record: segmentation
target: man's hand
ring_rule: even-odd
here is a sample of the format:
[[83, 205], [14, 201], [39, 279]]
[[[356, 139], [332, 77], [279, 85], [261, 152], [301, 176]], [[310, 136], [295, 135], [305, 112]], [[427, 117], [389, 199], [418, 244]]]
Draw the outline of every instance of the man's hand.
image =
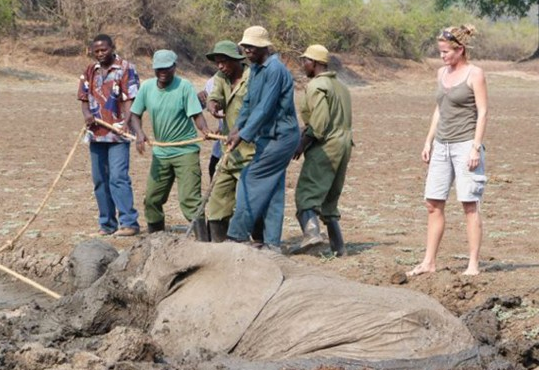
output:
[[229, 134], [225, 144], [227, 145], [227, 150], [230, 152], [234, 150], [240, 143], [242, 140], [239, 131], [235, 126]]
[[207, 93], [204, 89], [197, 94], [197, 98], [198, 97], [200, 103], [203, 108], [206, 108], [208, 94]]
[[302, 142], [301, 140], [297, 147], [293, 157], [294, 160], [298, 160], [300, 158], [304, 151], [304, 147]]
[[145, 150], [145, 143], [148, 142], [148, 139], [145, 133], [141, 130], [137, 133], [136, 140], [136, 146], [137, 150], [140, 154], [144, 154]]
[[211, 100], [208, 103], [208, 110], [215, 118], [220, 119], [225, 118], [225, 116], [222, 111], [222, 109], [219, 103], [215, 101]]
[[91, 112], [89, 106], [89, 102], [87, 101], [82, 101], [81, 106], [82, 112], [86, 126], [88, 129], [92, 126], [96, 124], [95, 119], [95, 118]]
[[192, 116], [193, 122], [194, 120], [195, 125], [198, 129], [203, 135], [205, 139], [209, 139], [208, 134], [212, 133], [211, 132], [202, 113], [195, 114], [197, 115]]
[[304, 152], [312, 143], [316, 141], [316, 139], [306, 134], [306, 130], [304, 130], [297, 148], [294, 154], [293, 159], [298, 160]]
[[96, 124], [95, 119], [95, 117], [91, 114], [86, 114], [84, 117], [85, 123], [87, 128], [91, 128], [90, 127]]

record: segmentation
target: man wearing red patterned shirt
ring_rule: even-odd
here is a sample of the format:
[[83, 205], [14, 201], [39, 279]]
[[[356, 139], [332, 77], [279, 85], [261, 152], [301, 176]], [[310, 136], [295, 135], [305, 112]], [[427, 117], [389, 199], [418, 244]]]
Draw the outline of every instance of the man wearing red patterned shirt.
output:
[[138, 213], [134, 206], [134, 199], [129, 172], [129, 155], [130, 141], [104, 127], [97, 125], [95, 119], [100, 119], [118, 128], [127, 127], [131, 115], [130, 110], [132, 102], [136, 95], [140, 84], [138, 75], [133, 65], [115, 54], [114, 44], [109, 35], [101, 34], [94, 38], [92, 45], [92, 52], [97, 62], [89, 65], [80, 78], [78, 94], [78, 98], [82, 103], [82, 111], [88, 130], [85, 140], [89, 142], [91, 159], [92, 177], [94, 185], [94, 191], [99, 211], [99, 235], [133, 236], [139, 233]]

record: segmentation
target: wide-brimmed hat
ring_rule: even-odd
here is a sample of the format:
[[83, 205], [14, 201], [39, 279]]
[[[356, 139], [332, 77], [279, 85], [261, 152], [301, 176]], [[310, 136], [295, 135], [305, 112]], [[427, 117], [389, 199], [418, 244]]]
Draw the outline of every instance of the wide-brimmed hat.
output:
[[229, 40], [224, 40], [216, 43], [212, 51], [212, 52], [206, 54], [207, 60], [214, 61], [216, 55], [224, 55], [230, 58], [237, 60], [241, 60], [246, 57], [240, 54], [239, 54], [237, 45], [233, 42]]
[[153, 56], [153, 60], [152, 69], [163, 69], [172, 67], [177, 61], [177, 56], [175, 52], [168, 50], [163, 49], [155, 52]]
[[310, 45], [306, 50], [301, 56], [301, 57], [308, 58], [317, 62], [323, 63], [324, 64], [328, 64], [329, 60], [329, 52], [323, 45], [315, 44], [314, 45]]
[[253, 26], [248, 28], [244, 32], [243, 37], [239, 44], [242, 45], [249, 45], [262, 48], [263, 47], [267, 47], [273, 45], [269, 39], [269, 35], [268, 31], [264, 28], [260, 26]]

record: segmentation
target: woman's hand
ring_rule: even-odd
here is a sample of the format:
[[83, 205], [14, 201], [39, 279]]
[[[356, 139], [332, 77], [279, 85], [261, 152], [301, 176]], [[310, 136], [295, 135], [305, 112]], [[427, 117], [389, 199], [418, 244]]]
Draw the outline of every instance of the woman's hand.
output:
[[426, 143], [422, 151], [421, 156], [423, 161], [427, 164], [430, 162], [432, 148], [430, 143]]
[[480, 150], [478, 151], [475, 147], [471, 150], [470, 154], [469, 159], [467, 164], [470, 171], [474, 171], [479, 165], [480, 161]]

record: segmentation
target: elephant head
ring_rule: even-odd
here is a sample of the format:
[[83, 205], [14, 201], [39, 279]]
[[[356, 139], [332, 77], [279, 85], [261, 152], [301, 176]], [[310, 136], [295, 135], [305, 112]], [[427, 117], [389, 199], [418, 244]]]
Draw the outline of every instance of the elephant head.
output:
[[68, 274], [71, 284], [74, 289], [83, 289], [87, 288], [104, 274], [109, 264], [117, 258], [119, 254], [113, 246], [105, 242], [98, 239], [93, 239], [83, 242], [75, 246], [69, 257], [68, 268]]

